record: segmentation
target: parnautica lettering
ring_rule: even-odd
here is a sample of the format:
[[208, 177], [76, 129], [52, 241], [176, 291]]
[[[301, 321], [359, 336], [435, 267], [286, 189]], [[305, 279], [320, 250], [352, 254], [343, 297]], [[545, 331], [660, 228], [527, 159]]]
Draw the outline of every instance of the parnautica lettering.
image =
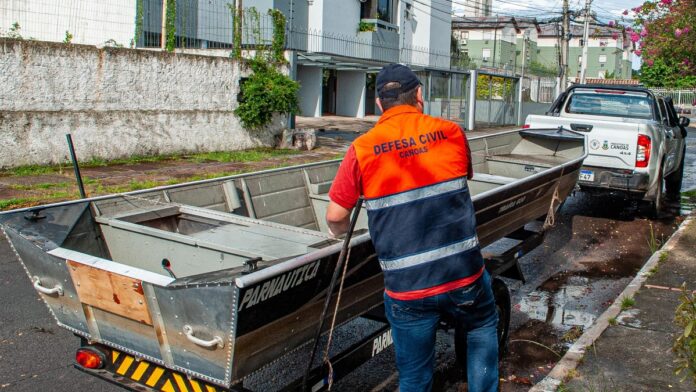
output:
[[320, 260], [313, 263], [307, 264], [302, 267], [289, 272], [258, 285], [252, 289], [248, 289], [245, 293], [239, 308], [239, 311], [253, 306], [301, 284], [310, 280], [316, 277], [320, 266]]
[[378, 354], [388, 347], [393, 344], [392, 331], [390, 328], [389, 330], [385, 332], [381, 335], [374, 339], [373, 342], [372, 357]]

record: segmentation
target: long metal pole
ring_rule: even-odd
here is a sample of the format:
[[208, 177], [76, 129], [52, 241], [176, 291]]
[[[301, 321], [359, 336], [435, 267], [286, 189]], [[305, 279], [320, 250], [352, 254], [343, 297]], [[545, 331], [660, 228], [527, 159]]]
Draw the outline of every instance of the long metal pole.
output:
[[167, 36], [167, 24], [166, 20], [167, 14], [167, 0], [162, 0], [162, 14], [161, 35], [161, 49], [165, 50], [166, 48]]
[[523, 94], [524, 83], [526, 60], [526, 50], [528, 37], [527, 36], [527, 32], [526, 30], [523, 39], [522, 64], [521, 75], [519, 81], [519, 89], [517, 117], [517, 125], [522, 125], [522, 116]]
[[567, 85], [569, 66], [568, 68], [569, 58], [569, 49], [570, 29], [569, 6], [569, 0], [564, 0], [563, 5], [563, 26], [561, 30], [561, 83], [560, 87], [561, 91], [565, 91]]
[[78, 188], [80, 192], [81, 198], [83, 199], [87, 197], [85, 191], [79, 167], [79, 165], [75, 151], [72, 139], [71, 134], [66, 134], [66, 137], [73, 166], [75, 175], [77, 182]]
[[493, 57], [492, 68], [495, 68], [496, 66], [497, 45], [497, 38], [498, 20], [498, 16], [496, 13], [496, 20], [494, 28], [494, 38]]
[[581, 73], [580, 83], [584, 84], [586, 82], [587, 66], [588, 68], [589, 39], [590, 17], [591, 6], [592, 0], [586, 0], [585, 15], [584, 27], [583, 42]]
[[333, 292], [340, 273], [343, 269], [343, 265], [346, 261], [350, 244], [360, 212], [364, 198], [359, 198], [353, 211], [348, 230], [345, 237], [332, 277], [327, 288], [327, 292], [317, 330], [315, 334], [311, 355], [302, 380], [302, 391], [305, 392], [309, 391], [307, 383], [312, 367], [323, 328], [325, 324], [326, 317]]

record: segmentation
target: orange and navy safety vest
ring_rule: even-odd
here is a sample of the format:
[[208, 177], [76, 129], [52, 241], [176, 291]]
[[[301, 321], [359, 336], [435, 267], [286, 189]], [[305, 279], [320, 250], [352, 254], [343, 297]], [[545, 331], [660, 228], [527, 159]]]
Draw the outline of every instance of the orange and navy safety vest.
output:
[[473, 283], [483, 272], [483, 262], [477, 237], [474, 210], [466, 180], [469, 165], [467, 142], [459, 126], [451, 122], [422, 114], [413, 107], [404, 105], [392, 108], [384, 113], [375, 127], [353, 142], [361, 175], [370, 232], [384, 274], [386, 294], [393, 298], [404, 300], [418, 299], [440, 294]]

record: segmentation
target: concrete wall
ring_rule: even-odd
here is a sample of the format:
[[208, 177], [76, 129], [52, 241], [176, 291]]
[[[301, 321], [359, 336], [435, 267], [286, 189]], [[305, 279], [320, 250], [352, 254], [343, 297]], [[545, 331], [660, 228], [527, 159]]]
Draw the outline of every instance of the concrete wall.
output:
[[314, 67], [298, 66], [297, 73], [297, 79], [301, 86], [299, 93], [299, 98], [301, 115], [313, 117], [322, 117], [322, 68], [318, 67]]
[[[69, 157], [64, 134], [72, 133], [79, 159], [86, 160], [96, 157], [111, 159], [136, 155], [244, 149], [273, 143], [273, 133], [270, 129], [246, 132], [232, 112], [236, 108], [240, 71], [238, 64], [231, 59], [124, 49], [119, 49], [0, 39], [0, 112], [0, 167], [63, 162]], [[282, 124], [277, 120], [272, 129], [279, 129]]]
[[340, 93], [337, 96], [336, 101], [337, 115], [363, 118], [365, 113], [366, 74], [362, 71], [337, 71], [337, 89]]

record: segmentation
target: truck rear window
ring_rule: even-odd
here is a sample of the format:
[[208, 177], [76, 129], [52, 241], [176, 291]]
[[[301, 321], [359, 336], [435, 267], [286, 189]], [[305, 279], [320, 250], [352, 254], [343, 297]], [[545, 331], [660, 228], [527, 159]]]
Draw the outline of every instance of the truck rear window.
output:
[[644, 96], [632, 94], [592, 93], [585, 93], [579, 92], [572, 95], [564, 110], [568, 113], [590, 115], [635, 118], [644, 119], [653, 119], [653, 99], [646, 95]]

